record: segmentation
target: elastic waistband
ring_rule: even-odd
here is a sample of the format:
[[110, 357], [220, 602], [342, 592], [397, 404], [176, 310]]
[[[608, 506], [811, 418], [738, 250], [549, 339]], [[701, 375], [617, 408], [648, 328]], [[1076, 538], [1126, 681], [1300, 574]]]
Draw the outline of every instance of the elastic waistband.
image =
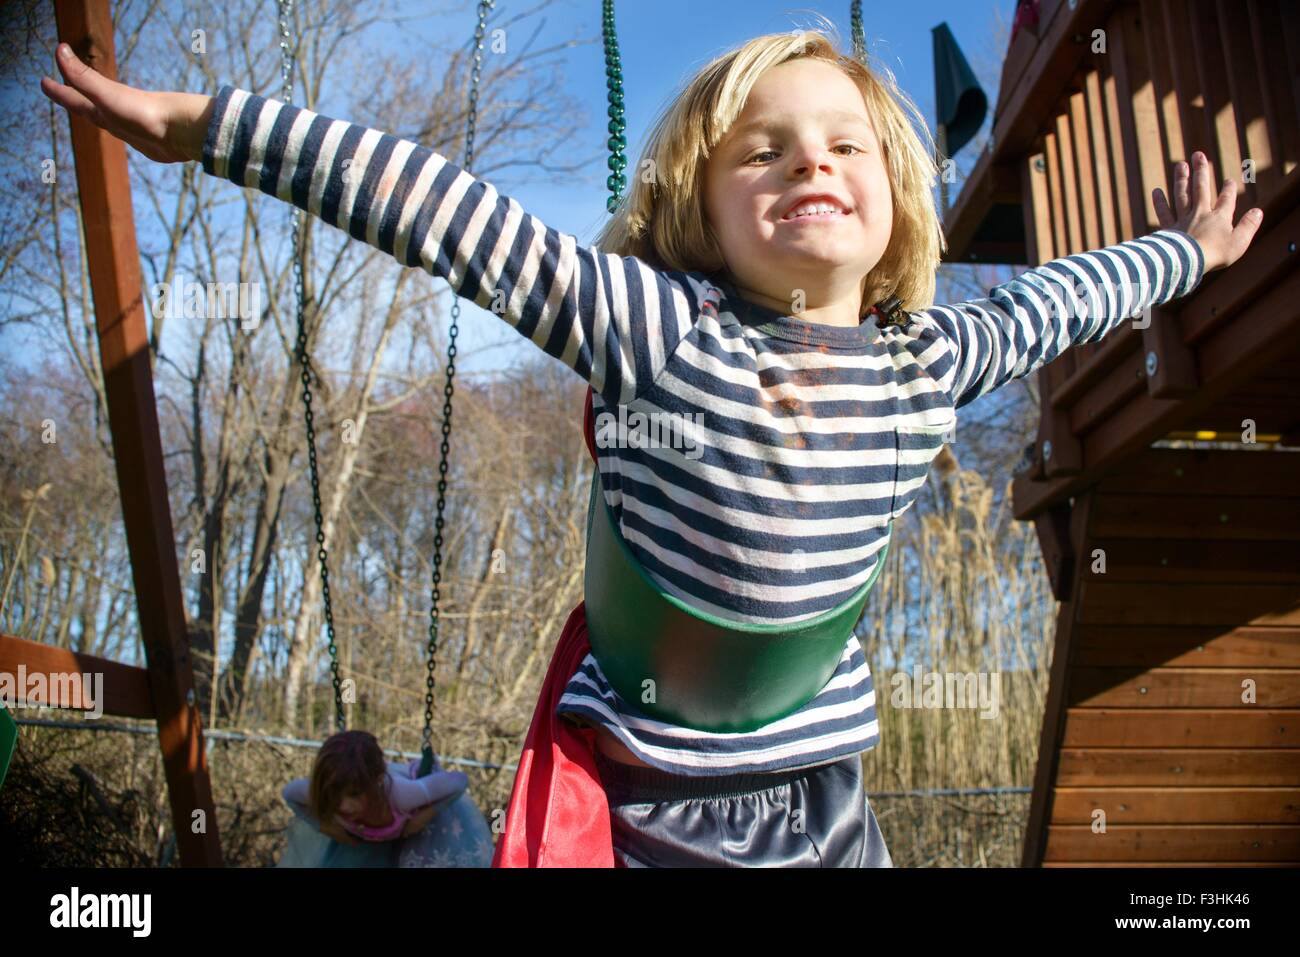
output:
[[827, 765], [776, 772], [754, 773], [739, 773], [719, 776], [691, 777], [675, 774], [656, 768], [624, 764], [596, 752], [595, 756], [602, 783], [611, 803], [641, 803], [704, 798], [720, 798], [744, 795], [777, 787], [808, 777]]

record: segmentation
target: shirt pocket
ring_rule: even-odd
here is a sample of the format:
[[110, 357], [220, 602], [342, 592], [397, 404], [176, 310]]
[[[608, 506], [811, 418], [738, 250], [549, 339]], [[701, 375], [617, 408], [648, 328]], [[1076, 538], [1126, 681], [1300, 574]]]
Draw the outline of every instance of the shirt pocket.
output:
[[950, 407], [932, 409], [916, 415], [894, 429], [895, 451], [895, 467], [890, 517], [897, 518], [914, 502], [923, 487], [932, 463], [945, 442], [953, 440], [956, 423], [955, 410]]

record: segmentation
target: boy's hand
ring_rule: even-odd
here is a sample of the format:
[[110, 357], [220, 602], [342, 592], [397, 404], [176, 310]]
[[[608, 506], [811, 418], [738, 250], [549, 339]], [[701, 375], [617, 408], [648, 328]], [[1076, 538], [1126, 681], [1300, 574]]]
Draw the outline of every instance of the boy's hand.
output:
[[98, 126], [132, 146], [148, 158], [163, 163], [198, 161], [202, 158], [202, 145], [212, 110], [213, 98], [206, 95], [139, 90], [106, 78], [79, 60], [66, 43], [59, 43], [56, 58], [67, 85], [42, 77], [41, 88], [46, 96], [72, 113], [86, 117]]
[[1262, 221], [1263, 213], [1258, 207], [1249, 210], [1235, 227], [1232, 222], [1238, 190], [1238, 182], [1229, 179], [1215, 198], [1213, 167], [1204, 153], [1197, 151], [1193, 155], [1194, 176], [1184, 161], [1177, 164], [1174, 185], [1177, 216], [1171, 210], [1165, 194], [1158, 188], [1153, 191], [1155, 209], [1161, 228], [1173, 228], [1188, 233], [1201, 247], [1205, 260], [1205, 272], [1230, 266], [1242, 256], [1252, 241]]

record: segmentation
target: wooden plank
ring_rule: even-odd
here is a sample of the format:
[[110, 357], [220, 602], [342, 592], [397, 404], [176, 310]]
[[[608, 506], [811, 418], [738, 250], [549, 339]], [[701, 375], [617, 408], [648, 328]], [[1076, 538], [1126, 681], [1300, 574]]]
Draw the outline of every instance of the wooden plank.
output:
[[1155, 398], [1180, 398], [1192, 394], [1199, 387], [1194, 350], [1185, 342], [1181, 319], [1176, 309], [1152, 307], [1148, 324], [1142, 330], [1143, 356], [1145, 377], [1148, 393]]
[[1277, 8], [1281, 26], [1280, 33], [1285, 42], [1286, 57], [1281, 62], [1286, 64], [1285, 75], [1291, 86], [1294, 101], [1297, 106], [1295, 121], [1300, 125], [1300, 7], [1288, 0], [1282, 0]]
[[1243, 669], [1221, 668], [1208, 669], [1164, 667], [1145, 669], [1076, 666], [1071, 670], [1069, 700], [1070, 707], [1089, 708], [1300, 708], [1300, 669]]
[[1246, 453], [1229, 450], [1152, 448], [1119, 464], [1101, 480], [1098, 489], [1101, 494], [1157, 494], [1236, 496], [1244, 494], [1300, 498], [1300, 453], [1264, 451]]
[[[1097, 537], [1153, 538], [1160, 539], [1229, 539], [1267, 541], [1300, 541], [1300, 499], [1240, 494], [1231, 498], [1212, 496], [1170, 494], [1162, 496], [1117, 494], [1099, 494], [1090, 532]], [[1261, 453], [1246, 452], [1241, 454], [1259, 457]]]
[[1077, 643], [1074, 661], [1075, 666], [1172, 666], [1235, 668], [1300, 668], [1300, 628], [1256, 626], [1229, 627], [1219, 626], [1140, 626], [1118, 625], [1102, 626], [1078, 625], [1075, 630]]
[[1078, 609], [1072, 597], [1078, 595], [1079, 544], [1084, 537], [1074, 532], [1087, 527], [1092, 495], [1084, 492], [1072, 505], [1070, 541], [1075, 549], [1072, 580], [1067, 593], [1070, 597], [1060, 602], [1055, 630], [1048, 688], [1037, 754], [1034, 781], [1022, 850], [1022, 867], [1036, 867], [1043, 860], [1050, 801], [1050, 790], [1055, 778], [1058, 749], [1063, 738], [1067, 711], [1065, 703], [1068, 673], [1073, 652], [1072, 636]]
[[1283, 861], [1300, 862], [1300, 825], [1110, 825], [1104, 833], [1094, 833], [1089, 825], [1054, 825], [1049, 828], [1046, 861], [1111, 860]]
[[1160, 187], [1169, 195], [1159, 129], [1159, 114], [1146, 58], [1144, 34], [1137, 7], [1123, 7], [1117, 12], [1109, 39], [1117, 92], [1118, 110], [1133, 226], [1139, 236], [1158, 228], [1151, 197], [1153, 188]]
[[[1111, 179], [1115, 194], [1116, 226], [1120, 242], [1137, 236], [1132, 213], [1132, 205], [1128, 184], [1131, 178], [1123, 145], [1124, 140], [1120, 117], [1120, 93], [1112, 65], [1111, 56], [1101, 58], [1099, 66], [1108, 137], [1108, 149], [1107, 156], [1111, 169]], [[1118, 31], [1113, 23], [1108, 25], [1107, 35]]]
[[[1154, 539], [1126, 537], [1101, 537], [1088, 540], [1088, 555], [1083, 572], [1085, 578], [1130, 582], [1273, 582], [1300, 582], [1300, 541], [1260, 541], [1204, 538]], [[1102, 567], [1098, 557], [1104, 558], [1104, 573], [1095, 573], [1093, 567]], [[1136, 530], [1123, 530], [1125, 536], [1137, 534]]]
[[1021, 169], [1023, 193], [1022, 206], [1025, 225], [1027, 255], [1032, 260], [1028, 265], [1036, 267], [1055, 258], [1052, 237], [1052, 213], [1046, 173], [1046, 163], [1043, 152], [1026, 155]]
[[[125, 144], [81, 116], [69, 115], [90, 285], [95, 309], [98, 342], [141, 639], [144, 647], [179, 856], [185, 866], [220, 866], [221, 853], [199, 714], [193, 700], [193, 678], [154, 389]], [[70, 0], [55, 5], [59, 41], [67, 42], [83, 62], [111, 81], [117, 77], [110, 6], [91, 0]], [[203, 811], [205, 831], [195, 834], [194, 812]]]
[[1035, 518], [1036, 532], [1054, 596], [1059, 601], [1069, 600], [1071, 592], [1071, 584], [1075, 576], [1074, 559], [1074, 549], [1071, 544], [1069, 523], [1070, 511], [1069, 505], [1063, 504]]
[[1082, 590], [1079, 623], [1105, 625], [1226, 625], [1294, 626], [1300, 623], [1300, 587], [1294, 584], [1128, 583], [1082, 579], [1079, 584]]
[[[1149, 394], [1145, 386], [1146, 377], [1141, 349], [1141, 331], [1134, 331], [1131, 339], [1117, 341], [1114, 345], [1131, 347], [1124, 352], [1102, 350], [1094, 361], [1095, 368], [1102, 371], [1085, 393], [1079, 396], [1069, 409], [1070, 429], [1074, 434], [1082, 436], [1131, 408], [1139, 396]], [[1077, 377], [1062, 387], [1063, 392], [1079, 381]], [[1113, 333], [1105, 342], [1108, 346], [1121, 333]], [[1125, 324], [1121, 330], [1133, 330], [1132, 324]], [[1153, 398], [1157, 402], [1174, 401]]]
[[1128, 786], [1182, 786], [1191, 787], [1228, 786], [1300, 786], [1300, 749], [1116, 748], [1065, 748], [1060, 752], [1056, 782], [1061, 787]]
[[1174, 710], [1070, 708], [1066, 710], [1061, 748], [1184, 748], [1192, 746], [1203, 748], [1300, 748], [1300, 712], [1293, 709], [1260, 709], [1252, 711], [1237, 709]]
[[1102, 341], [1096, 344], [1096, 351], [1090, 355], [1089, 364], [1080, 367], [1070, 379], [1064, 383], [1053, 397], [1054, 403], [1060, 405], [1072, 405], [1115, 366], [1141, 346], [1141, 332], [1130, 322], [1113, 329]]
[[1300, 787], [1057, 787], [1053, 793], [1052, 825], [1091, 824], [1097, 811], [1104, 812], [1107, 828], [1118, 825], [1183, 824], [1236, 824], [1249, 825], [1300, 824]]
[[1061, 174], [1060, 157], [1056, 132], [1047, 132], [1044, 137], [1044, 151], [1052, 216], [1052, 234], [1054, 250], [1054, 258], [1060, 258], [1072, 251], [1068, 234], [1068, 216], [1066, 211]]
[[[1191, 26], [1192, 47], [1201, 90], [1205, 98], [1206, 114], [1211, 124], [1210, 139], [1202, 144], [1193, 144], [1210, 158], [1214, 166], [1216, 181], [1220, 183], [1227, 178], [1239, 178], [1241, 171], [1241, 151], [1238, 145], [1237, 132], [1238, 125], [1225, 64], [1224, 39], [1214, 0], [1197, 0], [1186, 5], [1186, 15]], [[1240, 30], [1234, 24], [1233, 31]]]
[[1160, 20], [1148, 20], [1150, 32], [1161, 31], [1165, 48], [1180, 54], [1168, 57], [1169, 73], [1173, 88], [1173, 104], [1179, 113], [1179, 126], [1183, 143], [1182, 151], [1167, 154], [1170, 162], [1189, 161], [1191, 151], [1211, 142], [1212, 125], [1206, 114], [1205, 101], [1194, 59], [1190, 54], [1192, 47], [1191, 27], [1187, 14], [1185, 0], [1163, 0]]
[[1182, 128], [1182, 122], [1171, 62], [1178, 57], [1170, 46], [1165, 20], [1165, 11], [1168, 5], [1164, 0], [1140, 0], [1140, 18], [1150, 76], [1157, 109], [1162, 154], [1170, 164], [1187, 157]]
[[1225, 868], [1229, 869], [1252, 868], [1290, 868], [1295, 866], [1293, 862], [1281, 861], [1198, 861], [1061, 861], [1043, 862], [1042, 868], [1159, 868], [1163, 869], [1168, 868]]
[[[28, 703], [77, 710], [96, 710], [96, 703], [105, 715], [139, 718], [154, 718], [147, 670], [141, 668], [86, 654], [0, 634], [0, 674], [10, 675], [16, 686], [26, 684], [18, 679], [22, 675], [42, 674], [48, 694], [34, 696]], [[83, 692], [70, 700], [64, 695], [73, 690], [55, 676], [88, 675], [93, 676], [87, 689], [93, 699], [97, 683], [102, 689], [102, 702], [85, 701]]]
[[1095, 147], [1091, 135], [1091, 126], [1085, 92], [1081, 91], [1069, 94], [1069, 127], [1073, 140], [1073, 149], [1085, 248], [1094, 249], [1104, 245], [1100, 225], [1099, 197], [1095, 179]]
[[[1300, 64], [1293, 63], [1287, 68], [1287, 44], [1278, 0], [1247, 0], [1257, 80], [1260, 86], [1278, 179], [1289, 175], [1300, 166], [1300, 112], [1296, 100], [1296, 74]], [[1263, 188], [1260, 200], [1266, 203], [1273, 191]], [[1280, 188], [1280, 181], [1275, 183], [1273, 188]]]
[[[1257, 68], [1257, 53], [1251, 40], [1250, 9], [1238, 0], [1231, 3], [1217, 0], [1216, 9], [1225, 68], [1235, 120], [1239, 160], [1235, 167], [1217, 170], [1219, 184], [1228, 179], [1236, 181], [1239, 187], [1236, 210], [1232, 218], [1235, 223], [1239, 215], [1260, 202], [1260, 191], [1274, 192], [1280, 180], [1276, 159], [1270, 139], [1262, 91]], [[1253, 164], [1253, 175], [1248, 176], [1247, 162]]]
[[1053, 119], [1056, 136], [1057, 156], [1067, 230], [1068, 249], [1069, 253], [1081, 252], [1087, 248], [1082, 228], [1081, 211], [1074, 143], [1069, 114], [1065, 112], [1057, 112]]
[[993, 114], [995, 118], [1003, 116], [1012, 95], [1024, 80], [1042, 38], [1048, 36], [1052, 21], [1065, 0], [1042, 0], [1039, 6], [1038, 23], [1032, 28], [1022, 28], [1009, 48], [1003, 63], [997, 105]]
[[1103, 78], [1100, 69], [1092, 69], [1086, 73], [1084, 91], [1088, 128], [1092, 146], [1091, 156], [1093, 180], [1096, 184], [1097, 199], [1100, 218], [1101, 243], [1105, 246], [1115, 245], [1121, 241], [1118, 223], [1117, 196], [1111, 170], [1110, 152], [1118, 146], [1111, 142], [1106, 113], [1106, 97], [1102, 89]]

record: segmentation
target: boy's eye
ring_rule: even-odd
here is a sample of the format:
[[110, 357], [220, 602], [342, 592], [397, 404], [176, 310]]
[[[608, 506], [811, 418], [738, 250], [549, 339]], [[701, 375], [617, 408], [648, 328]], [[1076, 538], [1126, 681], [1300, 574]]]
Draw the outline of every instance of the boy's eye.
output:
[[[776, 155], [774, 150], [764, 150], [750, 157], [747, 163], [753, 163], [759, 161], [762, 157], [770, 155]], [[853, 151], [853, 153], [860, 153], [865, 151], [853, 144], [843, 143], [832, 148], [836, 150], [847, 149]], [[853, 154], [843, 154], [847, 156]]]

